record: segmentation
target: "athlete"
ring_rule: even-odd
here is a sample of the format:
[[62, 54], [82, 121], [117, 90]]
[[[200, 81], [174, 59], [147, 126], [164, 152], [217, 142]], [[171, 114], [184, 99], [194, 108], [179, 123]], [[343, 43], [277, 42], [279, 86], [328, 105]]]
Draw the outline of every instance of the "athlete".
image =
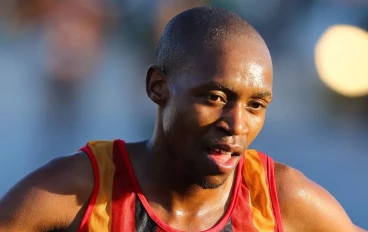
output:
[[239, 16], [224, 9], [208, 7], [197, 7], [183, 12], [172, 19], [167, 25], [159, 42], [155, 64], [148, 68], [146, 79], [147, 96], [157, 105], [157, 118], [152, 138], [136, 143], [126, 143], [122, 140], [90, 142], [78, 152], [70, 156], [58, 158], [29, 174], [8, 192], [0, 201], [0, 232], [77, 231], [81, 232], [172, 231], [201, 231], [216, 232], [220, 231], [311, 232], [342, 232], [365, 231], [353, 224], [341, 206], [328, 192], [296, 170], [283, 164], [275, 162], [269, 156], [248, 148], [263, 126], [267, 108], [272, 100], [272, 64], [269, 50], [258, 32]]

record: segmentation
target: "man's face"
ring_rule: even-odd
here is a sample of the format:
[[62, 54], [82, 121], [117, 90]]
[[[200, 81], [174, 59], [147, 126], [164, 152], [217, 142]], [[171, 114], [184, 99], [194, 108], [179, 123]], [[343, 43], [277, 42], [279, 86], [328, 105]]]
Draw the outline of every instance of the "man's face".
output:
[[214, 51], [207, 52], [195, 59], [194, 64], [169, 84], [169, 100], [163, 111], [163, 127], [166, 138], [169, 142], [176, 163], [184, 173], [205, 188], [214, 188], [222, 184], [235, 169], [241, 157], [252, 141], [256, 138], [264, 123], [266, 112], [266, 108], [272, 99], [272, 63], [268, 50], [264, 44], [241, 38], [237, 38], [225, 42]]

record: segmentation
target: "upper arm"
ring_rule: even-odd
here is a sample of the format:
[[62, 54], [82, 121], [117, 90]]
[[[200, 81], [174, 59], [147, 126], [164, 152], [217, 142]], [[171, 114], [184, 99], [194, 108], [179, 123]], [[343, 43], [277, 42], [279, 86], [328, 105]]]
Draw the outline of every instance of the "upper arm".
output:
[[355, 227], [342, 207], [333, 196], [320, 186], [307, 178], [300, 172], [294, 169], [281, 164], [276, 164], [275, 169], [276, 182], [278, 195], [283, 223], [286, 231], [299, 231], [312, 232], [316, 231], [331, 232], [340, 232], [357, 231]]
[[27, 232], [45, 231], [57, 228], [66, 228], [71, 224], [78, 212], [88, 200], [93, 190], [93, 172], [87, 156], [80, 153], [68, 157], [64, 157], [53, 160], [44, 166], [36, 170], [24, 178], [9, 191], [0, 201], [0, 232], [20, 231]]
[[365, 229], [361, 228], [360, 227], [355, 225], [355, 232], [367, 232]]

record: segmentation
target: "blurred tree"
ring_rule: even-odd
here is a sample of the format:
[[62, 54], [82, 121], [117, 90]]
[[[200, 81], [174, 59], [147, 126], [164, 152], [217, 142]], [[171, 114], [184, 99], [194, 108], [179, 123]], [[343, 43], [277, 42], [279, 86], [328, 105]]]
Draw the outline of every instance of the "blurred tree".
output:
[[48, 52], [45, 69], [49, 76], [57, 82], [63, 82], [68, 85], [73, 85], [80, 79], [88, 76], [95, 71], [102, 54], [102, 42], [107, 29], [112, 22], [113, 11], [111, 6], [106, 1], [92, 0], [66, 0], [60, 1], [38, 0], [17, 0], [15, 6], [15, 19], [21, 28], [34, 27], [41, 28], [43, 33]]
[[155, 40], [157, 44], [163, 31], [167, 23], [175, 16], [185, 10], [198, 6], [208, 5], [210, 1], [206, 0], [179, 0], [175, 1], [167, 0], [157, 0], [156, 11], [156, 17], [154, 33], [154, 40]]
[[75, 141], [77, 118], [77, 98], [82, 82], [96, 72], [103, 57], [104, 49], [104, 42], [108, 30], [114, 23], [116, 12], [113, 7], [108, 1], [96, 0], [64, 0], [60, 1], [52, 0], [17, 0], [15, 3], [15, 17], [16, 25], [21, 29], [27, 28], [36, 30], [40, 35], [46, 52], [44, 61], [43, 71], [46, 83], [47, 90], [46, 101], [43, 114], [44, 118], [40, 118], [44, 127], [42, 133], [45, 137], [42, 146], [44, 150], [48, 151], [52, 149], [62, 150], [63, 145], [59, 141]]

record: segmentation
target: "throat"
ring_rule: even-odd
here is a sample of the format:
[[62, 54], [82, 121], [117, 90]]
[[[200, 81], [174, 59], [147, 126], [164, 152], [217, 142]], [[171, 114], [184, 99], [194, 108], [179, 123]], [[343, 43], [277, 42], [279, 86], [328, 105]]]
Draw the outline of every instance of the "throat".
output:
[[[158, 159], [158, 157], [154, 157], [147, 147], [127, 145], [127, 149], [137, 184], [141, 193], [140, 198], [142, 205], [147, 212], [156, 216], [150, 218], [158, 224], [162, 223], [168, 227], [185, 231], [201, 231], [209, 229], [221, 221], [228, 210], [233, 198], [236, 179], [234, 172], [229, 174], [226, 178], [220, 177], [211, 177], [210, 182], [205, 179], [199, 181], [184, 175], [182, 170], [175, 169], [173, 163], [156, 162], [159, 160], [164, 161], [164, 159]], [[221, 183], [214, 185], [211, 183]]]
[[177, 230], [184, 231], [205, 231], [212, 228], [221, 221], [225, 214], [226, 214], [226, 210], [222, 209], [216, 209], [218, 210], [213, 210], [209, 212], [208, 211], [204, 212], [194, 215], [190, 213], [180, 212], [176, 212], [172, 214], [161, 214], [163, 215], [157, 214], [160, 219], [163, 218], [163, 223], [169, 227]]
[[[183, 217], [185, 215], [192, 217], [206, 215], [207, 211], [222, 211], [227, 208], [229, 200], [232, 198], [233, 188], [236, 184], [236, 176], [234, 172], [225, 177], [221, 176], [219, 177], [213, 176], [208, 180], [207, 178], [195, 179], [184, 174], [184, 171], [170, 167], [176, 166], [163, 163], [159, 163], [152, 156], [140, 161], [136, 160], [142, 165], [133, 165], [135, 170], [136, 179], [144, 196], [151, 206], [156, 209], [163, 208], [169, 214], [173, 216]], [[169, 168], [164, 169], [165, 166]]]
[[[231, 192], [229, 194], [219, 197], [220, 194], [210, 200], [201, 199], [201, 198], [193, 196], [184, 198], [175, 194], [168, 197], [169, 201], [165, 201], [164, 199], [154, 200], [157, 197], [150, 195], [146, 195], [146, 206], [145, 204], [146, 211], [150, 211], [155, 217], [150, 218], [162, 227], [167, 227], [183, 231], [204, 231], [209, 229], [220, 223], [224, 226], [229, 219], [230, 214], [226, 214], [230, 208], [232, 200], [233, 200]], [[207, 192], [212, 190], [206, 190]]]
[[233, 184], [234, 176], [231, 175], [224, 184], [217, 188], [211, 189], [205, 189], [197, 185], [192, 185], [192, 187], [183, 191], [173, 191], [172, 189], [164, 188], [155, 189], [155, 186], [142, 186], [144, 200], [148, 203], [145, 207], [147, 211], [150, 211], [166, 225], [177, 230], [188, 231], [201, 231], [209, 229], [223, 220], [225, 220], [224, 216], [229, 209], [234, 196], [234, 187], [237, 186]]

